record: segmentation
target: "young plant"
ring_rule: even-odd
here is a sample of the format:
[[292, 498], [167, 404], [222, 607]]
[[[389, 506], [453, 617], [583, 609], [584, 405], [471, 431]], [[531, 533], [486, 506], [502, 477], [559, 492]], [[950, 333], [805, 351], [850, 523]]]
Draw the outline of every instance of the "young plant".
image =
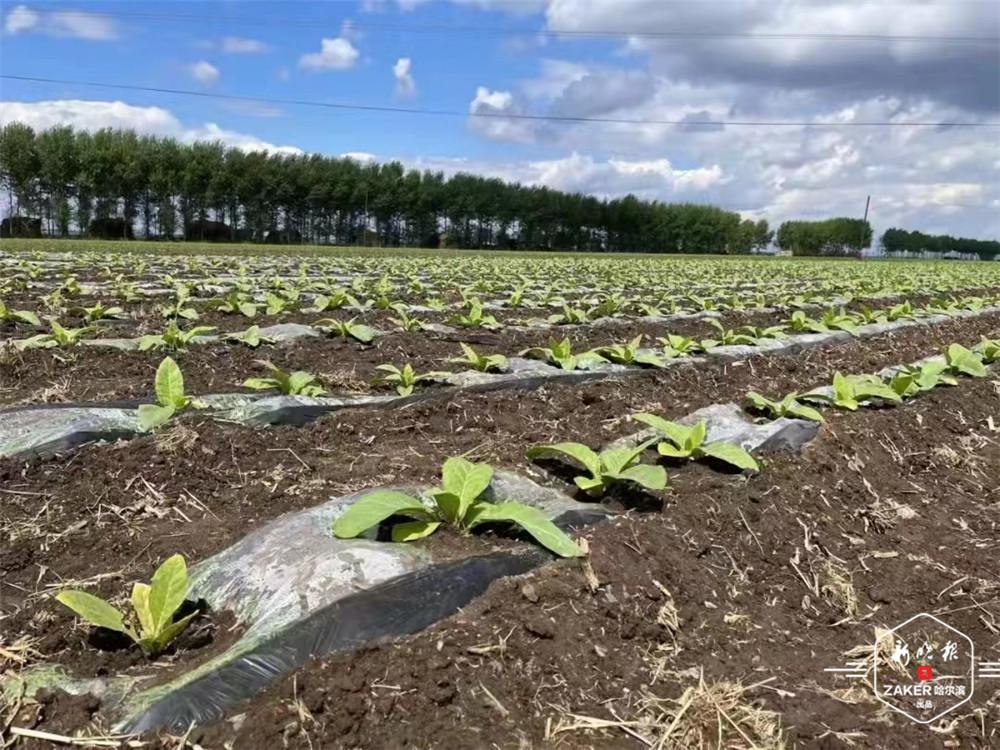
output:
[[663, 368], [666, 364], [667, 356], [650, 351], [639, 351], [643, 336], [641, 333], [624, 345], [613, 345], [596, 349], [595, 351], [612, 362], [626, 365], [647, 366]]
[[922, 392], [929, 391], [940, 385], [957, 385], [957, 380], [947, 373], [948, 368], [945, 363], [937, 362], [927, 362], [919, 366], [913, 365], [902, 368], [892, 376], [888, 386], [902, 398], [910, 398]]
[[780, 401], [772, 401], [758, 393], [751, 391], [747, 393], [747, 399], [751, 408], [776, 419], [781, 417], [803, 419], [818, 422], [825, 422], [819, 411], [798, 401], [798, 394], [794, 392], [787, 395]]
[[97, 322], [106, 319], [112, 319], [119, 318], [124, 312], [121, 307], [106, 307], [99, 303], [89, 307], [85, 307], [81, 306], [70, 309], [69, 314], [81, 317], [88, 322]]
[[585, 369], [593, 364], [608, 361], [598, 352], [593, 350], [577, 354], [572, 354], [572, 345], [567, 337], [561, 341], [557, 342], [550, 338], [548, 347], [534, 347], [526, 349], [520, 352], [520, 356], [544, 360], [565, 370]]
[[479, 354], [474, 348], [469, 345], [464, 343], [459, 343], [465, 356], [448, 359], [448, 362], [465, 365], [480, 372], [501, 372], [506, 370], [508, 366], [508, 361], [506, 357], [500, 354], [486, 355]]
[[0, 322], [26, 323], [30, 325], [41, 326], [41, 322], [35, 313], [28, 311], [11, 309], [0, 299]]
[[345, 339], [349, 337], [365, 344], [371, 343], [374, 339], [376, 335], [376, 331], [367, 325], [355, 323], [356, 317], [345, 322], [330, 318], [326, 318], [313, 323], [314, 327], [319, 328], [329, 334], [337, 335]]
[[493, 476], [493, 470], [489, 465], [470, 462], [462, 458], [454, 457], [446, 460], [443, 466], [441, 487], [431, 491], [429, 504], [399, 491], [385, 490], [368, 493], [348, 508], [333, 524], [333, 534], [338, 538], [354, 538], [398, 515], [411, 520], [392, 524], [391, 535], [393, 542], [407, 542], [423, 538], [433, 533], [444, 523], [468, 534], [478, 526], [488, 523], [510, 524], [521, 528], [547, 549], [562, 557], [575, 557], [583, 554], [579, 547], [538, 509], [515, 502], [494, 503], [484, 498]]
[[832, 394], [814, 391], [803, 394], [802, 398], [808, 401], [828, 404], [851, 411], [857, 410], [862, 402], [875, 399], [899, 404], [903, 398], [887, 384], [875, 375], [859, 375], [845, 376], [838, 372], [833, 376]]
[[499, 324], [494, 316], [484, 313], [482, 303], [477, 299], [471, 299], [468, 303], [468, 312], [464, 314], [459, 313], [451, 318], [451, 323], [465, 327], [483, 327], [485, 328], [498, 327]]
[[984, 377], [988, 374], [983, 361], [983, 355], [975, 351], [970, 350], [959, 344], [955, 343], [948, 346], [944, 353], [948, 368], [953, 372], [960, 373], [973, 377]]
[[34, 349], [63, 348], [76, 345], [84, 336], [94, 330], [92, 326], [76, 328], [64, 328], [55, 318], [49, 321], [50, 327], [50, 333], [36, 335], [15, 343], [16, 348], [23, 350]]
[[226, 295], [223, 299], [214, 304], [215, 309], [221, 312], [229, 314], [241, 314], [248, 318], [252, 318], [256, 316], [258, 308], [247, 293], [234, 290]]
[[131, 598], [134, 619], [132, 624], [126, 624], [124, 614], [104, 600], [89, 593], [77, 590], [65, 590], [56, 595], [56, 599], [90, 624], [124, 634], [137, 644], [149, 658], [155, 658], [176, 638], [200, 612], [196, 611], [178, 620], [173, 619], [183, 604], [189, 591], [187, 568], [183, 557], [177, 554], [168, 558], [155, 572], [149, 584], [136, 582], [133, 586]]
[[266, 303], [265, 314], [268, 316], [276, 316], [293, 309], [298, 299], [299, 293], [296, 291], [287, 290], [280, 294], [268, 292], [265, 297]]
[[852, 335], [856, 335], [859, 326], [858, 321], [854, 316], [848, 313], [842, 308], [838, 311], [831, 309], [826, 310], [820, 319], [822, 324], [829, 330], [839, 330], [844, 331]]
[[390, 364], [377, 365], [376, 370], [385, 373], [376, 379], [376, 384], [393, 385], [400, 396], [409, 396], [417, 385], [422, 382], [439, 379], [451, 373], [434, 371], [421, 374], [417, 374], [409, 363], [406, 363], [402, 369]]
[[829, 327], [820, 321], [809, 317], [803, 310], [798, 310], [793, 313], [788, 325], [795, 332], [820, 333], [829, 332]]
[[178, 412], [190, 406], [199, 407], [203, 405], [185, 393], [183, 376], [179, 367], [171, 357], [165, 357], [157, 368], [154, 384], [154, 390], [157, 404], [141, 404], [138, 409], [139, 426], [144, 431], [150, 431], [166, 423]]
[[715, 328], [717, 332], [717, 338], [713, 339], [705, 339], [701, 341], [701, 347], [706, 350], [719, 346], [727, 346], [742, 345], [755, 346], [759, 343], [756, 337], [747, 333], [725, 328], [716, 319], [708, 319], [708, 324]]
[[664, 352], [667, 357], [685, 357], [699, 352], [703, 350], [699, 342], [692, 338], [673, 334], [669, 334], [665, 337], [658, 337], [657, 341], [662, 345]]
[[175, 298], [170, 304], [160, 305], [158, 309], [162, 317], [172, 320], [179, 318], [190, 320], [196, 320], [199, 316], [197, 310], [189, 304], [190, 297], [190, 293], [186, 286], [177, 286], [175, 294]]
[[1000, 360], [1000, 339], [988, 339], [984, 338], [981, 342], [974, 347], [974, 351], [978, 353], [982, 356], [984, 363], [990, 364]]
[[527, 451], [527, 457], [532, 460], [553, 457], [570, 459], [584, 468], [589, 474], [574, 477], [574, 483], [582, 490], [592, 496], [600, 496], [613, 484], [624, 482], [637, 484], [649, 490], [663, 490], [667, 485], [667, 476], [664, 467], [639, 463], [639, 457], [653, 441], [648, 441], [631, 448], [607, 448], [598, 454], [586, 445], [571, 442], [534, 446]]
[[398, 317], [390, 317], [389, 320], [400, 328], [403, 332], [415, 332], [423, 330], [425, 326], [424, 322], [415, 316], [409, 316], [407, 306], [400, 304], [396, 304], [393, 308]]
[[252, 348], [257, 348], [263, 344], [270, 344], [274, 342], [274, 338], [261, 335], [259, 325], [254, 325], [242, 332], [230, 333], [224, 336], [225, 340], [241, 343]]
[[318, 397], [328, 392], [319, 385], [317, 379], [313, 374], [303, 371], [285, 372], [267, 360], [257, 360], [257, 363], [269, 371], [272, 376], [265, 378], [251, 378], [244, 381], [243, 386], [256, 390], [277, 390], [284, 395], [295, 396]]
[[350, 306], [356, 307], [360, 305], [357, 299], [345, 290], [341, 289], [337, 289], [326, 295], [317, 295], [314, 299], [313, 306], [304, 311], [318, 313], [339, 309], [343, 307]]
[[158, 350], [162, 349], [177, 350], [185, 349], [197, 337], [208, 335], [215, 331], [215, 327], [205, 326], [196, 326], [186, 331], [181, 330], [175, 321], [171, 321], [162, 334], [148, 334], [140, 337], [137, 348], [141, 351]]
[[631, 418], [652, 428], [658, 433], [657, 450], [661, 455], [671, 458], [695, 460], [709, 458], [724, 462], [742, 470], [758, 471], [759, 467], [756, 461], [748, 452], [738, 445], [721, 441], [706, 443], [707, 425], [703, 420], [692, 426], [685, 426], [648, 413], [638, 413]]
[[555, 325], [575, 325], [587, 323], [590, 318], [587, 310], [580, 308], [574, 308], [567, 305], [563, 305], [562, 312], [551, 315], [547, 319], [550, 324]]

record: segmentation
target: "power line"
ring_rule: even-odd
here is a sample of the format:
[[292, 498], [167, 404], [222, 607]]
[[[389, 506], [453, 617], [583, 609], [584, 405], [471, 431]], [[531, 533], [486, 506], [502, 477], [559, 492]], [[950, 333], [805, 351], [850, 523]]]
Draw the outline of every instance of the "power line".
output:
[[862, 121], [823, 122], [807, 121], [650, 119], [488, 112], [471, 112], [456, 110], [416, 108], [382, 105], [373, 105], [240, 95], [159, 87], [3, 74], [0, 79], [33, 83], [69, 85], [225, 100], [281, 105], [304, 106], [338, 110], [451, 117], [565, 123], [584, 123], [705, 127], [737, 126], [742, 127], [814, 127], [829, 128], [852, 127], [1000, 127], [1000, 122]]
[[[666, 31], [630, 30], [560, 29], [556, 28], [526, 29], [468, 25], [438, 24], [397, 24], [348, 20], [350, 28], [365, 31], [387, 31], [403, 33], [525, 35], [572, 39], [607, 38], [636, 38], [682, 40], [727, 39], [752, 40], [804, 40], [828, 42], [944, 43], [965, 44], [1000, 44], [999, 36], [856, 34], [817, 33], [805, 32], [733, 32], [686, 30]], [[305, 22], [237, 16], [230, 17], [183, 14], [94, 10], [69, 10], [51, 6], [31, 6], [32, 10], [72, 15], [143, 19], [293, 27], [314, 29], [322, 19]]]

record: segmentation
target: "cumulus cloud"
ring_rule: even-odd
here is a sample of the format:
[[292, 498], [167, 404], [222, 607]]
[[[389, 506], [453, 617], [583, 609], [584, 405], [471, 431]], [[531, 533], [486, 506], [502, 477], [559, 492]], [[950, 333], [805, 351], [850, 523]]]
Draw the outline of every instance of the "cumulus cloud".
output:
[[17, 5], [8, 12], [4, 20], [4, 30], [6, 34], [39, 33], [57, 37], [68, 37], [96, 41], [108, 41], [117, 39], [119, 35], [116, 25], [110, 18], [77, 10], [34, 10], [25, 5]]
[[342, 36], [333, 39], [327, 38], [321, 39], [321, 52], [304, 54], [300, 57], [299, 64], [303, 69], [316, 71], [331, 70], [344, 70], [352, 68], [356, 63], [360, 54], [357, 48], [346, 37]]
[[404, 97], [411, 97], [415, 95], [416, 91], [415, 81], [412, 74], [412, 62], [410, 58], [406, 57], [402, 57], [397, 60], [393, 67], [393, 73], [395, 81], [395, 89], [397, 96]]
[[67, 100], [54, 100], [35, 102], [0, 101], [0, 124], [16, 121], [25, 123], [38, 131], [60, 125], [68, 125], [77, 129], [91, 132], [105, 128], [134, 130], [142, 134], [173, 137], [185, 142], [200, 140], [220, 141], [227, 145], [247, 151], [265, 151], [294, 154], [303, 152], [294, 146], [273, 144], [248, 134], [225, 129], [214, 123], [209, 122], [195, 127], [187, 127], [169, 110], [153, 106], [135, 106], [119, 101]]
[[469, 121], [471, 129], [475, 132], [493, 140], [524, 143], [530, 143], [537, 139], [541, 127], [535, 121], [504, 117], [506, 115], [519, 115], [524, 113], [524, 107], [509, 90], [491, 90], [484, 86], [479, 86], [469, 106]]
[[206, 61], [202, 60], [187, 66], [187, 70], [190, 76], [199, 83], [205, 86], [211, 86], [218, 82], [221, 74], [218, 68]]

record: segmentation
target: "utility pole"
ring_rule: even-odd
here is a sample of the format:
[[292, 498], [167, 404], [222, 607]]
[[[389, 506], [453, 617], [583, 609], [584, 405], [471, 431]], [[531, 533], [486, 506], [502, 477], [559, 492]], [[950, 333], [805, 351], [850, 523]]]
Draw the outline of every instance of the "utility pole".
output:
[[861, 234], [859, 238], [859, 255], [862, 249], [865, 231], [865, 226], [867, 223], [869, 212], [871, 196], [869, 194], [866, 200], [866, 207], [865, 207], [863, 223], [860, 230]]

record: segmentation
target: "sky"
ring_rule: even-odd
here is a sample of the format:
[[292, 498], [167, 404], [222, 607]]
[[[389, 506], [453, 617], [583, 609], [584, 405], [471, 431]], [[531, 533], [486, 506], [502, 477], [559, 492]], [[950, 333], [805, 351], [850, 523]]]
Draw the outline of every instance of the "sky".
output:
[[[323, 2], [5, 2], [0, 7], [0, 72], [7, 75], [106, 83], [209, 94], [203, 96], [0, 79], [0, 123], [18, 119], [40, 129], [61, 123], [87, 129], [119, 127], [189, 140], [218, 140], [243, 149], [277, 149], [400, 161], [413, 168], [473, 172], [608, 197], [631, 193], [647, 199], [712, 203], [772, 222], [863, 214], [867, 194], [872, 196], [871, 220], [878, 232], [890, 226], [979, 238], [1000, 238], [1000, 127], [962, 127], [954, 123], [1000, 123], [1000, 3], [995, 0], [909, 0], [905, 2], [826, 0], [327, 0]], [[451, 112], [445, 115], [309, 107], [291, 100]], [[504, 118], [513, 114], [619, 121], [603, 122]], [[225, 99], [219, 95], [285, 100], [279, 103]], [[914, 122], [948, 123], [929, 127], [905, 125]]]

